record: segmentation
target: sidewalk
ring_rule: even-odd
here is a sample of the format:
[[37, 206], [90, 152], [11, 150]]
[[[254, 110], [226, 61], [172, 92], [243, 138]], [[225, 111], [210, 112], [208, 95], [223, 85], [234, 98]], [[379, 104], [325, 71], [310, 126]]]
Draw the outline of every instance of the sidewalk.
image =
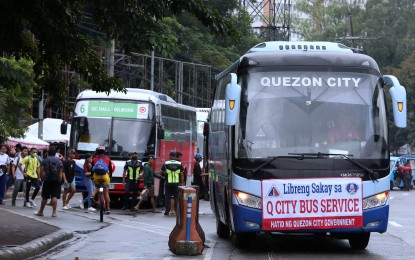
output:
[[23, 259], [35, 256], [44, 252], [62, 242], [72, 238], [73, 234], [70, 232], [62, 232], [59, 228], [28, 217], [17, 214], [13, 212], [3, 205], [0, 205], [0, 259]]

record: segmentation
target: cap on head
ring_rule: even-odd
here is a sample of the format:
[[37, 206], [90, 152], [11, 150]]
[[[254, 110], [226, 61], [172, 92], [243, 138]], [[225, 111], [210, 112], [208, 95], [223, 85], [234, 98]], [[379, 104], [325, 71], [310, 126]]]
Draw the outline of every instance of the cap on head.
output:
[[134, 151], [130, 153], [130, 157], [131, 156], [139, 154], [135, 151]]
[[105, 147], [103, 146], [99, 146], [96, 148], [97, 151], [102, 150], [100, 151], [105, 151]]
[[201, 158], [203, 158], [203, 157], [200, 153], [196, 153], [194, 157], [195, 160], [197, 160]]
[[153, 159], [155, 159], [155, 156], [153, 154], [149, 154], [151, 155], [148, 155], [148, 160]]
[[76, 154], [76, 150], [74, 149], [69, 149], [68, 154]]

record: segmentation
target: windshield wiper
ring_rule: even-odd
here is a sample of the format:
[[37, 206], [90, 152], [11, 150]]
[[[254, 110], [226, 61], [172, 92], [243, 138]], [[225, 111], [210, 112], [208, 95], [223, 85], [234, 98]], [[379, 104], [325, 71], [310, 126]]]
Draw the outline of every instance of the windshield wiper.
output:
[[254, 174], [264, 167], [266, 166], [275, 160], [275, 159], [288, 158], [301, 160], [305, 158], [302, 156], [277, 156], [273, 157], [266, 157], [270, 159], [256, 168], [252, 170], [251, 169], [251, 174]]
[[343, 154], [325, 153], [321, 153], [319, 152], [317, 153], [289, 153], [290, 155], [309, 156], [316, 156], [317, 158], [321, 158], [329, 156], [340, 156], [347, 161], [360, 168], [361, 169], [362, 169], [368, 173], [370, 179], [374, 182], [379, 178], [379, 174], [378, 173], [350, 158], [347, 156], [354, 156], [351, 154], [347, 155]]

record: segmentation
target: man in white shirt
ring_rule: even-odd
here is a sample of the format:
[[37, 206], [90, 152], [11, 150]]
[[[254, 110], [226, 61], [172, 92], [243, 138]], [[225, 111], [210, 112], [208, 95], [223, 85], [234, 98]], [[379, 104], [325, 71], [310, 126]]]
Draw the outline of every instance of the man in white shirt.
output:
[[0, 205], [5, 205], [4, 201], [3, 200], [5, 196], [7, 179], [7, 171], [9, 163], [9, 157], [7, 154], [7, 146], [3, 144], [0, 147]]
[[[24, 173], [17, 166], [28, 154], [28, 148], [25, 146], [23, 146], [20, 155], [14, 160], [15, 168], [14, 175], [15, 183], [13, 192], [12, 197], [12, 206], [15, 206], [17, 195], [19, 191], [20, 190], [24, 191], [25, 182], [24, 179]], [[20, 167], [24, 170], [25, 164]]]

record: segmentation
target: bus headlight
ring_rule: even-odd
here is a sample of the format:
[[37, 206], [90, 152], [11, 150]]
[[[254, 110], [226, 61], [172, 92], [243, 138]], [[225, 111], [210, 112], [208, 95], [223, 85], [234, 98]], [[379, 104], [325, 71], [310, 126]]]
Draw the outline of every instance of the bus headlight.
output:
[[383, 206], [387, 203], [389, 194], [389, 192], [387, 191], [372, 196], [367, 198], [364, 198], [363, 201], [363, 210], [369, 209], [381, 206]]
[[237, 200], [239, 205], [241, 205], [246, 206], [251, 208], [262, 209], [262, 203], [261, 198], [247, 193], [235, 190], [233, 192]]

